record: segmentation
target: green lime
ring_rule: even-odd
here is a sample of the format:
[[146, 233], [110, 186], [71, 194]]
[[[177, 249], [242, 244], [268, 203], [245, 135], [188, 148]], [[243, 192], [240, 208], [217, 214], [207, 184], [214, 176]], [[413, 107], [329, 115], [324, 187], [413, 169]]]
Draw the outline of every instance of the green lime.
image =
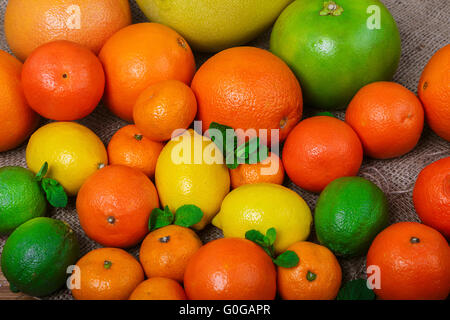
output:
[[298, 0], [289, 5], [280, 16], [275, 24], [271, 35], [270, 46], [272, 52], [284, 60], [296, 74], [301, 84], [306, 106], [327, 109], [343, 109], [360, 88], [372, 82], [392, 79], [399, 63], [401, 51], [401, 43], [400, 36], [396, 23], [387, 8], [378, 0]]
[[375, 236], [387, 226], [389, 218], [387, 198], [380, 188], [373, 183], [365, 179], [358, 177], [344, 177], [335, 180], [328, 185], [323, 191], [320, 196], [315, 211], [315, 228], [317, 236], [320, 242], [334, 252], [338, 256], [350, 257], [364, 254], [368, 249]]
[[0, 169], [0, 234], [9, 234], [15, 229], [23, 223], [33, 218], [45, 215], [47, 207], [47, 203], [45, 194], [35, 176], [31, 171], [21, 167], [4, 167]]
[[68, 274], [66, 273], [68, 266], [75, 264], [79, 256], [79, 246], [75, 233], [66, 223], [59, 220], [43, 217], [39, 217], [28, 221], [17, 228], [10, 236], [7, 240], [4, 246], [1, 258], [1, 265], [2, 271], [9, 282], [11, 287], [21, 292], [35, 296], [46, 296], [56, 291], [64, 285]]

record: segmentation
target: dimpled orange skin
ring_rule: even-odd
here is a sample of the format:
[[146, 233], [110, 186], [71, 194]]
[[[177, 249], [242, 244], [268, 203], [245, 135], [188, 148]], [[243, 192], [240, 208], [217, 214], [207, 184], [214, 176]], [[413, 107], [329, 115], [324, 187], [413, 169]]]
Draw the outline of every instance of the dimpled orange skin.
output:
[[[112, 248], [99, 248], [88, 253], [77, 262], [76, 266], [79, 267], [80, 285], [79, 289], [72, 289], [72, 294], [76, 300], [127, 300], [130, 295], [133, 291], [144, 279], [144, 273], [142, 268], [138, 261], [131, 255], [122, 249]], [[75, 268], [74, 273], [78, 272]]]
[[98, 58], [88, 49], [73, 42], [60, 40], [42, 45], [34, 51], [25, 62], [22, 71], [22, 82], [26, 98], [32, 108], [45, 118], [61, 121], [69, 121], [81, 119], [92, 113], [99, 103], [104, 93], [105, 77], [102, 65]]
[[[246, 184], [265, 183], [283, 184], [285, 174], [283, 165], [281, 159], [274, 153], [269, 152], [269, 157], [261, 162], [252, 164], [241, 164], [235, 169], [230, 169], [230, 175], [232, 187], [234, 189]], [[272, 170], [269, 174], [266, 173], [262, 170]], [[273, 169], [270, 168], [273, 166]]]
[[411, 151], [417, 144], [419, 140], [423, 129], [424, 121], [424, 112], [420, 100], [410, 91], [401, 85], [393, 82], [375, 82], [364, 87], [357, 93], [348, 106], [346, 113], [346, 122], [356, 131], [362, 142], [365, 154], [376, 159], [387, 159], [401, 156]]
[[[127, 0], [98, 0], [94, 1], [84, 0], [43, 0], [35, 1], [9, 0], [5, 15], [5, 34], [10, 48], [19, 59], [23, 61], [38, 47], [46, 43], [56, 40], [67, 40], [75, 42], [87, 47], [97, 54], [107, 39], [119, 30], [131, 23], [131, 10]], [[76, 22], [78, 14], [80, 19], [79, 29]]]
[[133, 122], [133, 108], [139, 96], [147, 87], [160, 81], [172, 79], [181, 81], [189, 86], [196, 70], [194, 57], [189, 45], [178, 33], [166, 26], [155, 23], [142, 23], [129, 26], [116, 33], [106, 42], [99, 55], [104, 67], [106, 75], [106, 84], [105, 97], [106, 103], [110, 110], [119, 117], [129, 122]]
[[[377, 296], [384, 300], [441, 300], [446, 299], [450, 292], [450, 248], [446, 240], [438, 231], [417, 222], [399, 222], [382, 231], [374, 240], [368, 252], [366, 266], [378, 266], [380, 270], [380, 289], [374, 289]], [[420, 242], [416, 243], [411, 242], [411, 238], [418, 238]]]
[[427, 122], [434, 132], [444, 139], [450, 142], [450, 43], [435, 53], [426, 66], [419, 81], [418, 92], [419, 97], [423, 104], [425, 111]]
[[363, 151], [361, 143], [357, 135], [349, 125], [342, 121], [333, 117], [325, 116], [317, 116], [301, 121], [291, 133], [286, 141], [284, 146], [282, 159], [286, 172], [289, 177], [295, 184], [304, 189], [313, 192], [320, 192], [332, 181], [338, 178], [348, 176], [355, 176], [358, 172], [363, 160]]
[[[342, 273], [341, 268], [336, 258], [330, 250], [323, 246], [304, 241], [298, 242], [292, 245], [287, 249], [296, 252], [300, 260], [298, 266], [291, 268], [287, 268], [277, 267], [278, 275], [277, 281], [278, 287], [278, 291], [284, 300], [334, 300], [339, 292], [342, 279]], [[309, 272], [315, 274], [316, 278], [310, 282], [307, 278]]]
[[15, 58], [4, 51], [0, 50], [0, 120], [2, 124], [0, 127], [0, 152], [6, 151], [17, 147], [26, 140], [38, 125], [39, 121], [39, 116], [29, 107], [23, 92], [21, 81], [21, 76], [22, 64]]
[[147, 280], [141, 283], [133, 292], [129, 298], [129, 300], [187, 300], [186, 295], [182, 287], [179, 283], [174, 280], [166, 278], [160, 277], [155, 277]]
[[141, 171], [150, 178], [154, 177], [157, 159], [164, 146], [162, 143], [151, 140], [143, 136], [142, 132], [134, 125], [128, 125], [118, 130], [113, 136], [108, 145], [108, 156], [110, 164], [114, 164], [123, 165], [135, 168]]
[[[279, 137], [282, 142], [302, 117], [303, 105], [301, 88], [295, 76], [286, 64], [280, 59], [268, 51], [252, 47], [235, 47], [218, 53], [203, 64], [194, 77], [192, 87], [196, 95], [198, 104], [198, 119], [203, 121], [203, 131], [207, 130], [212, 122], [230, 126], [236, 129], [280, 129]], [[271, 136], [269, 131], [266, 143], [271, 144]]]
[[416, 212], [423, 223], [439, 231], [448, 239], [450, 239], [450, 157], [446, 157], [431, 164], [424, 168], [420, 173], [416, 181], [413, 193], [413, 200]]
[[144, 134], [148, 138], [155, 141], [165, 141], [170, 140], [174, 131], [178, 129], [187, 129], [194, 120], [197, 112], [197, 103], [196, 98], [191, 88], [182, 82], [175, 80], [166, 80], [152, 85], [142, 92], [137, 101], [133, 111], [133, 118], [136, 125]]
[[148, 220], [153, 209], [159, 207], [159, 201], [157, 191], [151, 180], [140, 171], [136, 169], [120, 165], [110, 165], [91, 175], [81, 188], [77, 197], [76, 206], [81, 226], [88, 237], [104, 246], [127, 248], [137, 244], [143, 239], [148, 232]]
[[185, 291], [190, 300], [274, 300], [276, 293], [276, 269], [271, 259], [263, 249], [254, 243], [246, 239], [230, 238], [222, 238], [224, 239], [215, 240], [205, 245], [196, 252], [189, 262], [185, 273], [184, 282]]
[[151, 232], [144, 240], [141, 246], [139, 257], [141, 263], [148, 278], [157, 277], [163, 277], [172, 279], [183, 283], [186, 266], [193, 255], [203, 244], [195, 232], [188, 228], [175, 225], [170, 225]]

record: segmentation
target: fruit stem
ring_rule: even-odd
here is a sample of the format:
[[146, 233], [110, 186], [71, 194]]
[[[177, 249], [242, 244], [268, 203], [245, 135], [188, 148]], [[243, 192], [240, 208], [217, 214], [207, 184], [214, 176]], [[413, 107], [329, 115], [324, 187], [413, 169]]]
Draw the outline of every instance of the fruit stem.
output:
[[333, 1], [325, 1], [324, 4], [323, 9], [318, 13], [322, 16], [332, 15], [333, 16], [339, 16], [343, 13], [344, 9]]
[[316, 274], [310, 271], [308, 271], [306, 277], [307, 280], [311, 282], [315, 280], [317, 276]]
[[133, 137], [137, 140], [140, 141], [143, 139], [143, 135], [139, 134], [137, 134]]
[[104, 268], [106, 269], [110, 269], [112, 265], [112, 262], [105, 260], [104, 263]]

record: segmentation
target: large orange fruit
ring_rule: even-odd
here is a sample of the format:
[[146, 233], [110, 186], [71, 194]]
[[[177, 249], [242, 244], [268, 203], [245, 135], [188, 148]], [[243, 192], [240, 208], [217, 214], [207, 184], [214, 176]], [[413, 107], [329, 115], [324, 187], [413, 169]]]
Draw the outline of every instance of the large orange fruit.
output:
[[446, 140], [450, 142], [450, 43], [436, 52], [430, 60], [424, 70], [420, 79], [418, 89], [418, 95], [424, 106], [427, 122], [434, 132]]
[[132, 293], [129, 298], [129, 300], [187, 300], [184, 290], [180, 284], [174, 280], [166, 278], [160, 277], [155, 277], [147, 280], [138, 285]]
[[159, 156], [164, 146], [161, 142], [153, 141], [143, 136], [142, 132], [134, 125], [127, 125], [116, 132], [111, 139], [108, 145], [108, 156], [110, 164], [124, 165], [138, 169], [151, 178], [153, 178], [155, 173], [156, 165]]
[[108, 40], [102, 49], [99, 56], [104, 66], [106, 75], [106, 102], [111, 111], [124, 120], [131, 122], [133, 118], [133, 108], [140, 94], [151, 85], [160, 81], [172, 79], [181, 81], [189, 86], [196, 69], [194, 57], [188, 44], [178, 33], [166, 26], [155, 23], [141, 23], [126, 27], [115, 34]]
[[184, 278], [184, 284], [187, 296], [192, 300], [274, 300], [276, 293], [276, 269], [269, 255], [260, 247], [254, 243], [245, 239], [231, 238], [223, 238], [208, 243], [198, 250], [190, 260], [187, 266]]
[[342, 276], [341, 268], [336, 258], [330, 250], [323, 246], [309, 242], [298, 242], [292, 245], [287, 249], [296, 252], [300, 260], [298, 266], [291, 268], [278, 267], [278, 291], [283, 299], [288, 300], [332, 300], [336, 298], [341, 284]]
[[119, 247], [127, 248], [135, 245], [143, 239], [148, 231], [148, 220], [153, 209], [160, 206], [156, 189], [150, 179], [139, 170], [121, 165], [111, 165], [99, 170], [88, 178], [79, 191], [76, 203], [80, 223], [87, 236], [104, 246]]
[[450, 248], [444, 237], [434, 229], [416, 222], [401, 222], [390, 226], [379, 234], [372, 243], [367, 256], [367, 267], [374, 266], [375, 272], [368, 272], [371, 277], [379, 277], [379, 288], [373, 289], [378, 297], [385, 300], [436, 300], [446, 299], [450, 292]]
[[423, 223], [432, 227], [439, 231], [450, 240], [450, 157], [446, 157], [427, 166], [421, 171], [416, 181], [413, 193], [413, 200], [416, 212]]
[[38, 47], [48, 42], [56, 40], [69, 40], [87, 47], [97, 54], [107, 39], [117, 31], [131, 23], [131, 13], [129, 4], [127, 0], [97, 0], [93, 1], [81, 0], [43, 0], [35, 1], [9, 0], [6, 8], [4, 25], [6, 38], [11, 49], [18, 58], [23, 61]]
[[417, 144], [419, 140], [423, 129], [424, 121], [424, 111], [419, 99], [410, 91], [401, 85], [393, 82], [376, 82], [363, 87], [354, 97], [347, 108], [346, 115], [346, 121], [357, 133], [360, 138], [363, 145], [364, 151], [368, 156], [378, 159], [387, 159], [401, 156], [412, 150]]
[[175, 80], [167, 80], [156, 83], [150, 86], [145, 90], [140, 95], [133, 110], [133, 118], [136, 125], [143, 133], [147, 137], [155, 141], [166, 141], [171, 139], [175, 130], [180, 129], [187, 129], [194, 120], [197, 112], [197, 105], [196, 98], [191, 88], [182, 82]]
[[140, 250], [139, 258], [141, 263], [148, 278], [157, 277], [163, 277], [173, 279], [180, 282], [183, 282], [186, 267], [193, 254], [202, 246], [202, 242], [194, 231], [188, 228], [175, 225], [170, 225], [151, 232], [143, 241]]
[[79, 278], [79, 288], [72, 288], [72, 294], [76, 300], [126, 300], [137, 286], [144, 280], [144, 273], [140, 264], [134, 257], [122, 249], [112, 248], [101, 248], [89, 252], [78, 261], [76, 265], [79, 269], [75, 268], [73, 274], [72, 286], [76, 284]]
[[0, 152], [6, 151], [16, 147], [26, 140], [37, 126], [39, 121], [39, 116], [29, 107], [23, 92], [21, 81], [21, 76], [22, 64], [15, 58], [4, 51], [0, 50], [0, 120], [1, 124], [0, 129]]
[[341, 120], [328, 116], [317, 116], [301, 121], [291, 133], [286, 141], [284, 146], [282, 159], [287, 174], [294, 183], [303, 189], [314, 192], [320, 192], [332, 181], [338, 178], [348, 176], [355, 176], [358, 172], [362, 163], [363, 157], [363, 151], [360, 140], [351, 127]]
[[[200, 68], [193, 79], [192, 86], [198, 101], [198, 119], [203, 121], [203, 130], [208, 130], [212, 121], [238, 129], [267, 129], [280, 129], [279, 136], [282, 142], [301, 118], [303, 106], [301, 88], [295, 76], [286, 64], [280, 59], [268, 51], [252, 47], [237, 47], [222, 51], [211, 58]], [[267, 140], [270, 144], [270, 131]]]
[[84, 118], [94, 110], [102, 98], [105, 85], [105, 77], [102, 65], [98, 58], [88, 49], [75, 43], [63, 40], [59, 40], [42, 45], [34, 51], [25, 62], [22, 71], [22, 83], [27, 101], [34, 110], [45, 118], [61, 121], [70, 121]]

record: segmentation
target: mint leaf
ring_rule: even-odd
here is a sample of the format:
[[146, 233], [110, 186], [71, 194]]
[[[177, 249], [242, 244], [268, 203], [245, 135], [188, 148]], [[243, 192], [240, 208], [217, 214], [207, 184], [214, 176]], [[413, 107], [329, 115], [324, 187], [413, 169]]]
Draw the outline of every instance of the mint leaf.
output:
[[39, 171], [36, 175], [35, 178], [38, 182], [42, 180], [45, 176], [47, 174], [48, 168], [48, 164], [49, 163], [45, 162]]
[[353, 280], [346, 283], [340, 290], [337, 297], [337, 300], [375, 300], [375, 294], [372, 290], [367, 287], [367, 281], [364, 279], [356, 279], [358, 280]]
[[165, 206], [164, 210], [159, 209], [161, 208], [156, 208], [152, 210], [149, 220], [149, 230], [150, 232], [155, 230], [166, 226], [171, 224], [172, 223], [174, 219], [174, 215], [173, 214], [170, 210], [168, 206]]
[[[237, 159], [235, 150], [237, 146], [237, 137], [234, 132], [234, 128], [214, 122], [212, 122], [209, 128], [209, 134], [212, 140], [222, 152], [226, 161], [225, 162], [228, 168], [233, 169], [237, 168], [239, 165]], [[232, 135], [229, 138], [227, 134]]]
[[276, 238], [276, 229], [274, 228], [269, 228], [266, 233], [266, 237], [270, 246], [274, 245]]
[[54, 207], [59, 208], [63, 208], [67, 206], [68, 200], [67, 194], [65, 193], [64, 189], [61, 184], [57, 181], [53, 179], [47, 178], [43, 178], [41, 182], [41, 185], [43, 189], [46, 194], [46, 197], [49, 203]]
[[[268, 158], [269, 154], [269, 150], [267, 146], [263, 144], [260, 144], [256, 154], [257, 162], [258, 163], [262, 162], [263, 161]], [[250, 154], [248, 159], [246, 163], [250, 163], [254, 156], [254, 154]]]
[[202, 210], [198, 207], [194, 205], [184, 205], [177, 209], [176, 213], [175, 214], [175, 219], [174, 224], [180, 226], [188, 228], [198, 223], [202, 220], [203, 216], [203, 214]]
[[288, 250], [281, 254], [275, 259], [273, 261], [276, 265], [285, 268], [290, 268], [295, 267], [297, 266], [299, 262], [299, 258], [297, 254], [293, 251]]
[[260, 232], [256, 230], [250, 230], [246, 232], [245, 237], [246, 239], [256, 243], [257, 244], [261, 246], [263, 246], [265, 245], [264, 240], [265, 236]]

